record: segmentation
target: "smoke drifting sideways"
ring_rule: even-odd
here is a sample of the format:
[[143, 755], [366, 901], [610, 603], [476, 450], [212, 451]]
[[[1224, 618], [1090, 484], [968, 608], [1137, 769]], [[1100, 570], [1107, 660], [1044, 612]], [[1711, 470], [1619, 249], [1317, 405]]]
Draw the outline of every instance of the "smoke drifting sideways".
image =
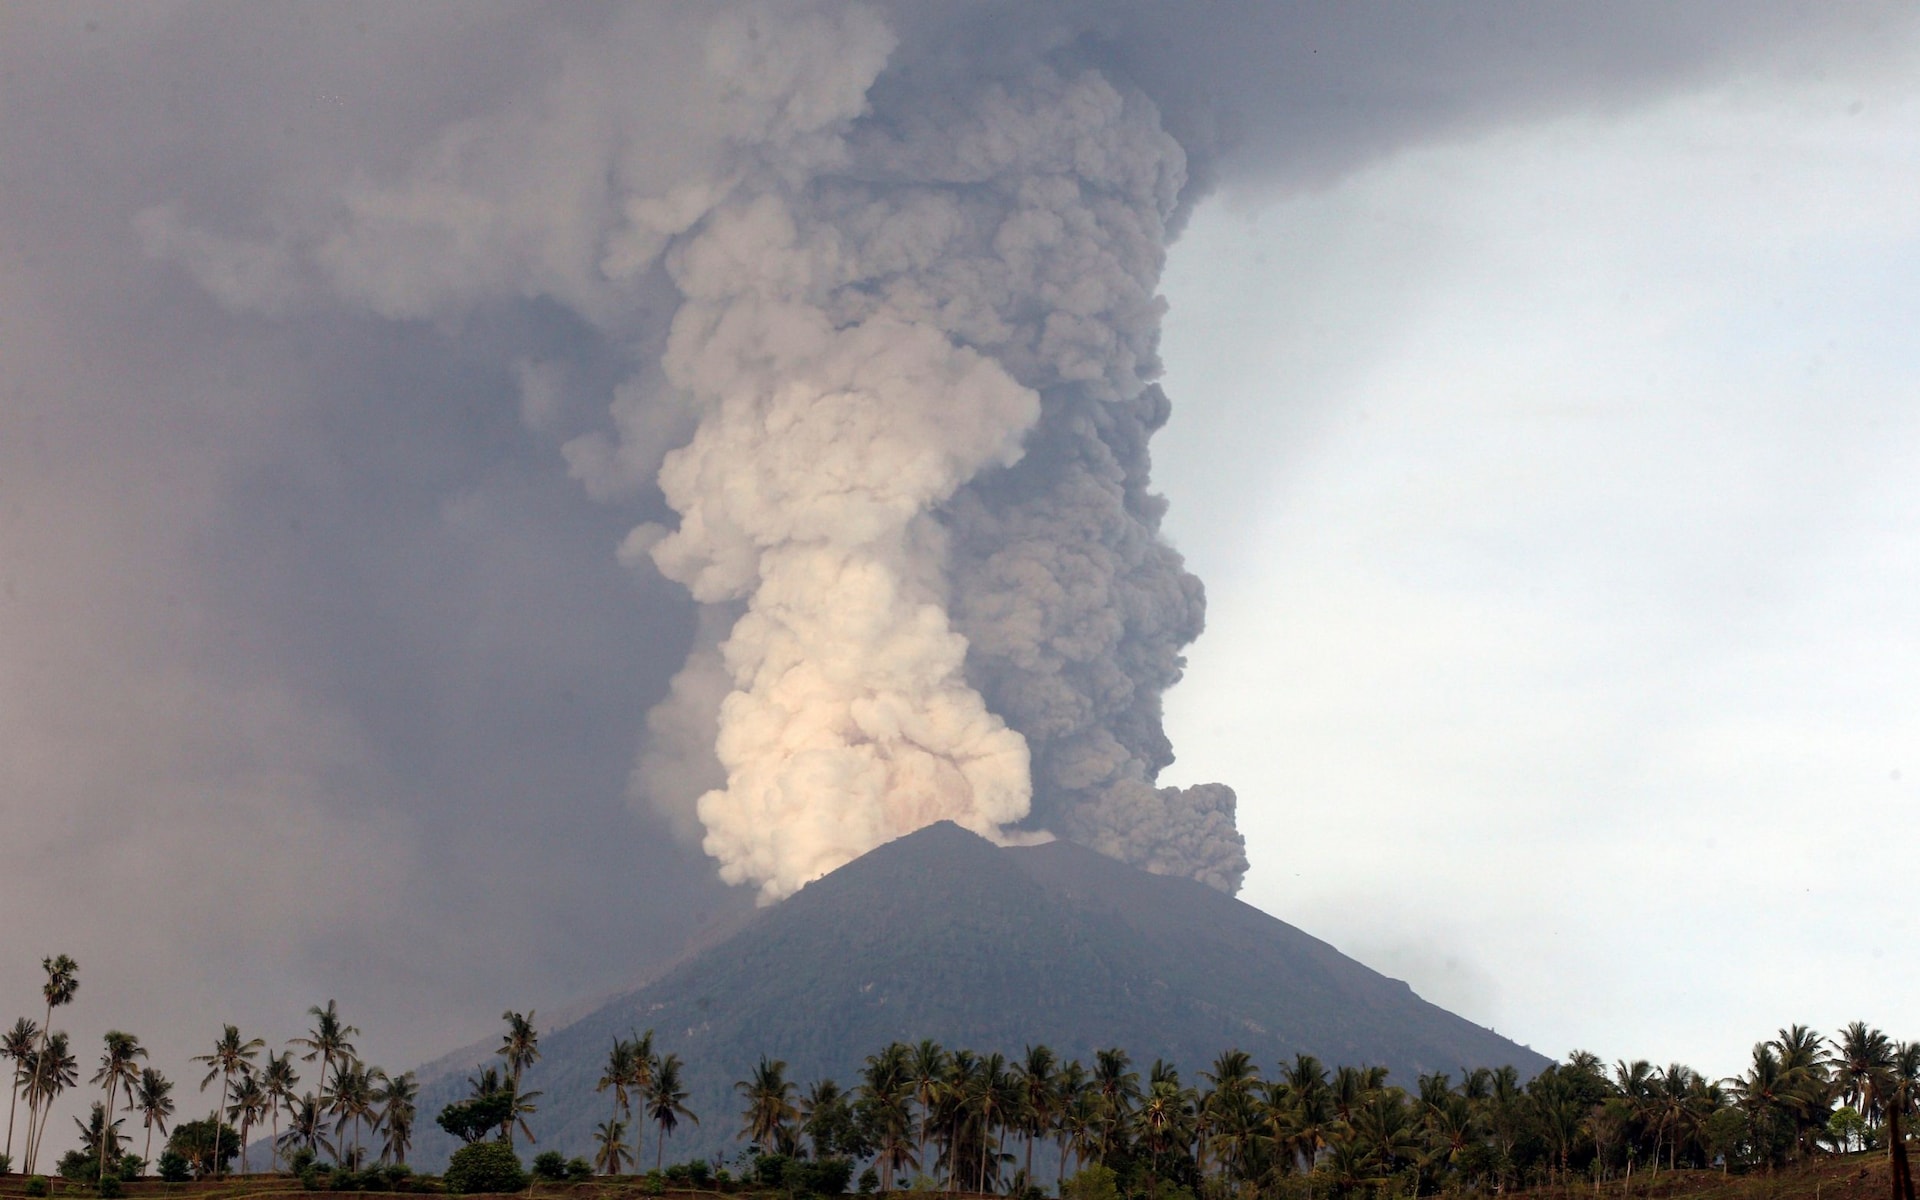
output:
[[[396, 182], [356, 182], [330, 211], [267, 241], [233, 242], [158, 207], [139, 221], [150, 254], [180, 260], [232, 307], [274, 310], [340, 300], [388, 317], [446, 320], [501, 297], [544, 296], [630, 347], [639, 367], [613, 398], [614, 433], [577, 437], [562, 448], [575, 476], [610, 500], [656, 484], [679, 523], [636, 527], [618, 550], [623, 562], [679, 581], [703, 607], [699, 638], [666, 698], [649, 716], [631, 792], [701, 838], [724, 878], [775, 900], [883, 842], [944, 818], [1002, 842], [1060, 834], [1128, 862], [1235, 891], [1248, 867], [1227, 786], [1156, 787], [1172, 756], [1159, 708], [1204, 620], [1202, 588], [1158, 533], [1164, 503], [1149, 490], [1148, 441], [1169, 411], [1159, 386], [1157, 282], [1186, 175], [1185, 156], [1145, 94], [1066, 54], [998, 54], [994, 61], [899, 61], [895, 29], [872, 8], [764, 6], [667, 23], [638, 14], [571, 61], [534, 110], [462, 122]], [[623, 101], [622, 75], [678, 38], [694, 64], [675, 121]], [[564, 377], [565, 363], [522, 363], [524, 409], [535, 422]]]

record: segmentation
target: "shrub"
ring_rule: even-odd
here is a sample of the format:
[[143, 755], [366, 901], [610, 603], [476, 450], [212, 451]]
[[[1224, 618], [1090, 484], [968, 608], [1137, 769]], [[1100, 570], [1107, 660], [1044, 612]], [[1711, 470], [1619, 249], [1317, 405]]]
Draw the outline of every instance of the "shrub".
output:
[[98, 1187], [98, 1195], [105, 1200], [115, 1200], [124, 1195], [124, 1191], [121, 1179], [116, 1175], [108, 1174], [101, 1178]]
[[879, 1187], [879, 1177], [875, 1168], [869, 1167], [860, 1174], [857, 1186], [860, 1195], [869, 1195], [877, 1191]]
[[0, 1154], [0, 1176], [5, 1176], [11, 1173], [11, 1159], [9, 1155], [4, 1154]]
[[128, 1153], [120, 1157], [114, 1167], [114, 1173], [123, 1181], [129, 1181], [139, 1179], [145, 1172], [147, 1164], [145, 1160], [134, 1154]]
[[566, 1178], [572, 1182], [584, 1182], [591, 1179], [594, 1172], [592, 1164], [584, 1158], [576, 1156], [568, 1160], [565, 1165]]
[[553, 1149], [537, 1154], [532, 1163], [532, 1172], [535, 1177], [547, 1181], [560, 1181], [566, 1179], [566, 1163], [563, 1155]]
[[309, 1159], [294, 1175], [299, 1181], [303, 1190], [311, 1192], [322, 1190], [322, 1183], [321, 1178], [322, 1168], [317, 1164]]
[[829, 1157], [807, 1162], [798, 1162], [801, 1188], [809, 1193], [825, 1196], [837, 1196], [845, 1193], [853, 1175], [853, 1163], [850, 1159]]
[[287, 1161], [287, 1169], [289, 1174], [299, 1176], [316, 1162], [316, 1154], [311, 1148], [302, 1147], [292, 1152]]
[[658, 1169], [647, 1171], [643, 1181], [643, 1191], [649, 1195], [659, 1195], [664, 1193], [666, 1189], [665, 1175]]
[[412, 1168], [405, 1164], [391, 1164], [379, 1168], [380, 1176], [389, 1191], [405, 1191], [413, 1178]]
[[50, 1186], [46, 1177], [41, 1175], [32, 1175], [27, 1178], [24, 1190], [24, 1196], [35, 1198], [43, 1198], [50, 1195]]
[[173, 1150], [167, 1150], [159, 1157], [157, 1167], [160, 1178], [167, 1183], [179, 1183], [188, 1181], [191, 1176], [191, 1166], [185, 1156]]
[[98, 1180], [98, 1164], [92, 1153], [78, 1148], [66, 1152], [57, 1162], [56, 1168], [60, 1176], [68, 1181], [90, 1183]]
[[528, 1185], [528, 1177], [512, 1148], [501, 1141], [484, 1141], [466, 1145], [454, 1153], [444, 1176], [447, 1190], [458, 1193], [497, 1193], [519, 1191]]
[[1063, 1200], [1119, 1200], [1115, 1173], [1110, 1169], [1098, 1163], [1086, 1167], [1065, 1181], [1062, 1191]]
[[667, 1183], [677, 1185], [686, 1183], [689, 1178], [689, 1170], [686, 1164], [676, 1163], [666, 1167], [664, 1177]]

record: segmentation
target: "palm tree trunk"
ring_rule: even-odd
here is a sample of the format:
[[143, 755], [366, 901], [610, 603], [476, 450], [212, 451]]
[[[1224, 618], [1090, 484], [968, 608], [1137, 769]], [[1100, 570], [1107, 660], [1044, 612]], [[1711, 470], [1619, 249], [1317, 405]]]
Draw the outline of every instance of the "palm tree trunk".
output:
[[11, 1144], [13, 1135], [15, 1112], [19, 1091], [19, 1083], [17, 1073], [10, 1090], [9, 1118], [5, 1154], [11, 1162]]
[[108, 1081], [106, 1102], [103, 1110], [102, 1131], [100, 1139], [97, 1178], [104, 1178], [107, 1145], [109, 1140], [108, 1133], [111, 1126], [114, 1094], [117, 1089], [118, 1077], [110, 1077]]
[[228, 1073], [223, 1072], [223, 1087], [220, 1102], [214, 1113], [213, 1124], [215, 1135], [213, 1147], [213, 1158], [211, 1169], [214, 1178], [218, 1179], [221, 1174], [221, 1163], [220, 1148], [222, 1124], [230, 1079]]
[[1915, 1194], [1905, 1142], [1905, 1137], [1900, 1125], [1900, 1114], [1897, 1106], [1891, 1104], [1887, 1105], [1893, 1200], [1915, 1200]]
[[150, 1117], [145, 1123], [146, 1127], [145, 1148], [143, 1154], [143, 1174], [146, 1169], [145, 1164], [151, 1164], [151, 1140], [154, 1127]]
[[664, 1147], [664, 1141], [666, 1134], [664, 1121], [662, 1122], [660, 1132], [657, 1138], [656, 1163], [656, 1171], [660, 1169], [663, 1161]]

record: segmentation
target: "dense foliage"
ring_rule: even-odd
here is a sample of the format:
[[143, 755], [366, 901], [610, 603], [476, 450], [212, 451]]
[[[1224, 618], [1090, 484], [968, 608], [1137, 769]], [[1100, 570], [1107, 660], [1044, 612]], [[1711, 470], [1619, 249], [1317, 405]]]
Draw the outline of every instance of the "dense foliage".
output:
[[527, 1186], [528, 1178], [512, 1148], [503, 1141], [482, 1141], [464, 1146], [455, 1153], [443, 1177], [448, 1191], [458, 1193], [505, 1193], [519, 1191]]

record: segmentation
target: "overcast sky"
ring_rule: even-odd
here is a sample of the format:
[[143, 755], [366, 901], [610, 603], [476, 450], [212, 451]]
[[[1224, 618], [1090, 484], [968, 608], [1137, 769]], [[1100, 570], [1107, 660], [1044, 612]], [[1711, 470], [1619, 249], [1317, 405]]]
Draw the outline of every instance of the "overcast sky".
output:
[[[1189, 156], [1197, 204], [1166, 265], [1165, 382], [1175, 414], [1153, 445], [1168, 534], [1209, 589], [1208, 625], [1168, 706], [1177, 762], [1162, 781], [1233, 783], [1252, 867], [1242, 897], [1539, 1051], [1683, 1059], [1717, 1076], [1780, 1023], [1867, 1020], [1920, 1037], [1909, 877], [1920, 783], [1916, 359], [1920, 79], [1911, 19], [1780, 6], [1463, 6], [1401, 10], [1215, 4], [1193, 25], [1174, 7], [1036, 6], [982, 34], [968, 6], [892, 10], [899, 63], [1010, 45], [1097, 27], [1099, 63], [1151, 92]], [[461, 253], [366, 263], [363, 293], [316, 290], [292, 256], [325, 213], [458, 166], [506, 196], [505, 240], [590, 220], [569, 187], [613, 174], [597, 154], [629, 134], [661, 187], [706, 151], [688, 13], [603, 7], [0, 6], [0, 1007], [37, 1015], [39, 957], [64, 950], [82, 962], [81, 998], [61, 1022], [88, 1045], [109, 1025], [140, 1032], [176, 1074], [225, 1019], [276, 1041], [301, 1032], [305, 1006], [337, 996], [374, 1061], [399, 1068], [489, 1032], [501, 1007], [552, 1006], [622, 986], [752, 900], [627, 788], [646, 722], [696, 635], [681, 586], [614, 555], [630, 527], [672, 517], [657, 489], [597, 496], [569, 473], [568, 440], [612, 431], [615, 388], [658, 346], [652, 293], [622, 300], [623, 338], [607, 335], [606, 299]], [[529, 388], [528, 363], [565, 367]]]

